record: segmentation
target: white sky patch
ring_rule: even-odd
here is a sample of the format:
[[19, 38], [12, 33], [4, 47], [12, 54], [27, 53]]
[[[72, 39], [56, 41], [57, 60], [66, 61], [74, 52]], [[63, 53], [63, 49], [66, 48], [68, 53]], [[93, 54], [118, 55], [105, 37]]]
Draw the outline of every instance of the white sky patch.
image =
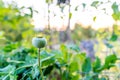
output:
[[[72, 4], [71, 9], [72, 14], [71, 23], [71, 28], [73, 28], [75, 23], [78, 22], [86, 26], [88, 25], [92, 25], [93, 28], [97, 29], [101, 27], [111, 27], [114, 23], [114, 21], [111, 16], [113, 12], [112, 13], [111, 5], [113, 4], [109, 3], [101, 5], [98, 9], [94, 9], [96, 8], [90, 6], [90, 4], [94, 1], [96, 0], [71, 0], [71, 6]], [[43, 28], [48, 24], [47, 17], [48, 19], [48, 15], [47, 11], [48, 13], [47, 4], [46, 5], [45, 0], [2, 0], [8, 3], [12, 1], [13, 1], [17, 2], [18, 6], [22, 6], [29, 7], [29, 6], [34, 7], [32, 8], [36, 10], [40, 13], [34, 13], [33, 17], [34, 21], [34, 24], [36, 28], [44, 29]], [[50, 7], [50, 23], [51, 27], [54, 27], [58, 29], [58, 30], [62, 28], [63, 26], [67, 26], [68, 20], [68, 7], [65, 7], [64, 12], [65, 13], [61, 13], [60, 7], [56, 6], [56, 0], [52, 0], [54, 1], [54, 4], [51, 4]], [[82, 3], [85, 3], [86, 5], [85, 11], [83, 8]], [[119, 0], [111, 0], [111, 2], [115, 2], [115, 1], [119, 3]], [[97, 17], [95, 22], [93, 21], [93, 17], [95, 16]], [[75, 11], [75, 7], [78, 6], [78, 11]], [[106, 2], [109, 0], [98, 0], [101, 1]], [[106, 14], [104, 10], [101, 9], [106, 8]], [[106, 15], [107, 13], [109, 15]], [[63, 17], [63, 19], [60, 18]]]

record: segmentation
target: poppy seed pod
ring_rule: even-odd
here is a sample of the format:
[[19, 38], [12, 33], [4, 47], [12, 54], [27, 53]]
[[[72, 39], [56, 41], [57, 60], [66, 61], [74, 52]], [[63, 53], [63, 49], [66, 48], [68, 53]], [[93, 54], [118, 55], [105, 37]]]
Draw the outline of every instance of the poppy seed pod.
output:
[[43, 37], [34, 37], [32, 40], [32, 45], [36, 47], [37, 48], [41, 48], [45, 47], [45, 46], [47, 43], [46, 39]]

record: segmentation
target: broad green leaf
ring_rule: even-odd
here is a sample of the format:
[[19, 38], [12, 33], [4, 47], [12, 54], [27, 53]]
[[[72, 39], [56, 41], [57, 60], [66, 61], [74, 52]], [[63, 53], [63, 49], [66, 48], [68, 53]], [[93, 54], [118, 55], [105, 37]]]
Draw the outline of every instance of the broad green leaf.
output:
[[109, 63], [115, 63], [117, 59], [117, 55], [115, 54], [114, 54], [107, 56], [105, 59], [105, 64], [109, 64], [107, 63], [111, 64]]
[[70, 64], [69, 69], [71, 73], [79, 71], [79, 66], [77, 62], [74, 61]]
[[11, 71], [12, 68], [15, 68], [11, 65], [9, 65], [4, 68], [0, 69], [0, 72], [7, 72]]
[[37, 66], [33, 67], [31, 72], [33, 80], [34, 79], [38, 76], [39, 76], [39, 70]]
[[93, 71], [96, 72], [97, 72], [97, 71], [101, 66], [101, 62], [100, 58], [97, 57], [95, 60], [95, 62], [93, 62]]
[[54, 54], [50, 54], [46, 51], [44, 50], [40, 52], [40, 57], [42, 61], [44, 61], [50, 58], [56, 56]]
[[10, 77], [14, 74], [15, 68], [15, 66], [11, 65], [9, 65], [4, 68], [0, 69], [0, 74], [2, 77], [3, 75], [2, 80], [7, 80], [8, 79], [12, 80], [14, 78], [15, 80], [15, 75], [14, 77]]
[[69, 57], [68, 55], [69, 53], [68, 54], [68, 49], [63, 43], [60, 47], [61, 53], [62, 51], [64, 61], [67, 62]]
[[59, 50], [54, 50], [50, 52], [50, 54], [54, 54], [56, 59], [62, 58], [63, 56], [62, 52]]
[[80, 50], [79, 46], [78, 46], [74, 44], [70, 44], [69, 46], [68, 44], [68, 48], [77, 52], [80, 52]]
[[92, 69], [91, 63], [91, 59], [90, 58], [86, 58], [83, 64], [82, 65], [82, 72], [85, 73], [89, 73]]
[[41, 61], [40, 61], [42, 64], [42, 68], [44, 68], [51, 65], [55, 64], [55, 57], [54, 59], [55, 55], [54, 54], [50, 54], [45, 51], [42, 51], [41, 54]]
[[71, 77], [69, 73], [69, 71], [64, 71], [62, 76], [62, 80], [72, 79], [71, 78]]
[[118, 15], [114, 13], [113, 12], [112, 16], [114, 20], [119, 20], [119, 15]]
[[55, 59], [53, 57], [49, 57], [49, 58], [42, 60], [41, 59], [42, 64], [42, 68], [45, 68], [51, 65], [55, 64]]
[[110, 39], [110, 41], [116, 41], [118, 37], [115, 33], [113, 33]]
[[115, 66], [115, 62], [117, 61], [117, 56], [115, 54], [111, 54], [113, 55], [110, 55], [105, 58], [105, 62], [103, 66], [103, 69], [109, 69], [114, 66]]

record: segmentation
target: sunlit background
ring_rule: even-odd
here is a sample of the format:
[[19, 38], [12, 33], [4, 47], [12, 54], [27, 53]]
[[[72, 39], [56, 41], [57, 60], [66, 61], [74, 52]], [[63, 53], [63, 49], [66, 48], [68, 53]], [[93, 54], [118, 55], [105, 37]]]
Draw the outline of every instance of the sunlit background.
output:
[[[111, 16], [113, 12], [111, 7], [113, 2], [115, 2], [119, 3], [119, 0], [112, 0], [108, 3], [107, 1], [109, 0], [99, 0], [106, 4], [104, 4], [100, 5], [96, 10], [96, 8], [91, 6], [91, 2], [92, 4], [93, 0], [71, 0], [71, 11], [72, 15], [70, 27], [72, 28], [70, 29], [73, 29], [76, 22], [77, 23], [82, 24], [84, 26], [89, 26], [89, 24], [92, 28], [97, 29], [104, 27], [112, 27], [112, 26], [115, 22], [112, 17], [113, 16]], [[37, 13], [38, 12], [34, 12], [33, 17], [34, 22], [33, 23], [35, 26], [35, 28], [38, 28], [42, 30], [46, 25], [47, 27], [48, 21], [48, 6], [45, 1], [46, 0], [2, 0], [5, 1], [7, 5], [7, 3], [11, 3], [12, 1], [16, 2], [19, 7], [23, 7], [21, 6], [27, 7], [31, 7], [35, 10], [39, 12]], [[52, 0], [55, 1], [51, 4], [50, 5], [50, 27], [52, 28], [56, 28], [57, 30], [61, 30], [65, 28], [67, 26], [68, 20], [68, 6], [65, 6], [64, 10], [62, 11], [64, 12], [61, 12], [61, 8], [57, 5], [57, 0]], [[24, 12], [26, 13], [30, 13], [29, 10], [25, 10]], [[65, 18], [60, 18], [63, 17]], [[94, 20], [95, 18], [95, 22]]]
[[[0, 0], [0, 80], [44, 80], [40, 78], [46, 78], [45, 80], [103, 80], [120, 80], [120, 0]], [[54, 1], [49, 3], [48, 1]], [[70, 1], [70, 6], [69, 4]]]

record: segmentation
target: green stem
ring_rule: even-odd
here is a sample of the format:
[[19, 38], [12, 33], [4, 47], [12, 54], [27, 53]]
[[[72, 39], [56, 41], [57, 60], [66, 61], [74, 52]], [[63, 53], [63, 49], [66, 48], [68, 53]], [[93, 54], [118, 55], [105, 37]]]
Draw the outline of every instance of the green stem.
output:
[[39, 77], [43, 80], [44, 80], [43, 72], [42, 71], [40, 61], [40, 47], [38, 50], [38, 63], [40, 74], [41, 77]]

